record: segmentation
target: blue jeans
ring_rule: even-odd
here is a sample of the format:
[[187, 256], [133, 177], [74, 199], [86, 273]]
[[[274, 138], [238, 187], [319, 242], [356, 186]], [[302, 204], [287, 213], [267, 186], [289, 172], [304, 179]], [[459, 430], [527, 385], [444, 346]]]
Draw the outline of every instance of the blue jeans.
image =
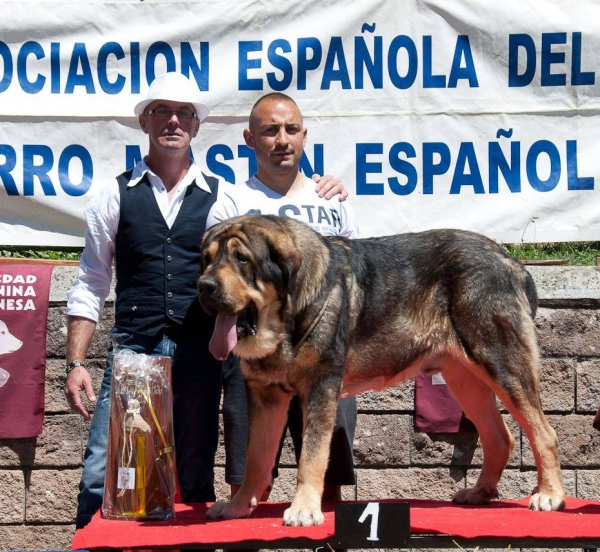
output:
[[221, 363], [212, 357], [204, 340], [176, 329], [162, 332], [155, 336], [143, 336], [121, 331], [115, 328], [111, 334], [113, 344], [109, 352], [103, 380], [92, 419], [84, 460], [84, 467], [79, 488], [76, 528], [83, 528], [102, 506], [110, 412], [110, 394], [113, 356], [118, 350], [127, 349], [140, 353], [168, 356], [172, 358], [173, 416], [179, 490], [183, 502], [202, 502], [215, 500], [214, 483], [214, 460], [218, 443], [219, 409], [221, 382]]

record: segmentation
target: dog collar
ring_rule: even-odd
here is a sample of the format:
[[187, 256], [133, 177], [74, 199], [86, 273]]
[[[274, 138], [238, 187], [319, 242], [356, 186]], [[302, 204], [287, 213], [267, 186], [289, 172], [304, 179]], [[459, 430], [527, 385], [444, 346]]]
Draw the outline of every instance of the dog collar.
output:
[[318, 313], [299, 341], [299, 342], [295, 344], [293, 348], [294, 352], [297, 352], [312, 332], [324, 314], [327, 308], [329, 302], [331, 298], [331, 293], [329, 293], [323, 305]]

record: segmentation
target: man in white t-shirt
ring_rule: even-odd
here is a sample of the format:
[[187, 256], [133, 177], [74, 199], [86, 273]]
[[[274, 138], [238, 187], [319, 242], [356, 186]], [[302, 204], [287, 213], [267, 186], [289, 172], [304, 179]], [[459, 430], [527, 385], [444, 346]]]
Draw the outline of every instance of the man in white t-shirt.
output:
[[[257, 173], [245, 183], [220, 189], [218, 198], [208, 215], [207, 227], [235, 216], [249, 214], [269, 214], [292, 218], [304, 222], [322, 235], [336, 235], [354, 238], [358, 235], [357, 223], [350, 204], [337, 198], [327, 199], [318, 195], [311, 180], [298, 170], [307, 136], [301, 112], [292, 98], [282, 93], [270, 93], [259, 99], [252, 109], [249, 120], [249, 128], [244, 131], [245, 143], [255, 151], [258, 167]], [[223, 382], [224, 400], [223, 407], [226, 455], [226, 482], [231, 485], [233, 496], [243, 481], [248, 427], [245, 386], [239, 367], [239, 358], [232, 356], [224, 363]], [[324, 501], [341, 500], [341, 485], [353, 485], [355, 481], [353, 462], [353, 444], [356, 421], [356, 402], [354, 396], [340, 400], [331, 447], [329, 464], [325, 479]], [[302, 436], [302, 413], [299, 403], [294, 398], [290, 406], [288, 425], [294, 444], [296, 459], [300, 456]], [[272, 473], [277, 476], [277, 464]]]
[[268, 214], [291, 218], [304, 222], [314, 230], [325, 236], [330, 235], [338, 235], [352, 238], [357, 236], [358, 230], [353, 210], [347, 201], [339, 201], [337, 197], [327, 199], [319, 197], [315, 191], [313, 181], [299, 172], [297, 186], [302, 186], [294, 190], [293, 195], [281, 194], [261, 181], [258, 173], [243, 184], [238, 184], [234, 186], [224, 187], [217, 201], [213, 206], [207, 220], [207, 227], [235, 216], [249, 214]]

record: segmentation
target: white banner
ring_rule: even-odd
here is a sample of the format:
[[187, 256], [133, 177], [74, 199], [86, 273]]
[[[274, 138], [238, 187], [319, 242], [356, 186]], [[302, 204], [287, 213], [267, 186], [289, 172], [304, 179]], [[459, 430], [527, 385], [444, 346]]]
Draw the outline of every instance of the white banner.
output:
[[254, 170], [253, 156], [241, 137], [251, 107], [258, 97], [272, 90], [286, 92], [298, 102], [309, 130], [304, 170], [338, 175], [348, 188], [363, 237], [446, 227], [476, 230], [504, 243], [600, 240], [599, 194], [600, 156], [600, 82], [596, 74], [600, 64], [600, 4], [595, 0], [578, 0], [576, 9], [567, 0], [329, 0], [290, 0], [284, 3], [267, 0], [201, 0], [184, 2], [164, 0], [3, 1], [0, 12], [0, 245], [81, 246], [84, 229], [82, 208], [95, 192], [146, 153], [147, 141], [133, 116], [133, 106], [144, 96], [153, 77], [166, 71], [179, 71], [194, 79], [211, 109], [193, 146], [194, 157], [206, 171], [231, 182], [246, 180]]

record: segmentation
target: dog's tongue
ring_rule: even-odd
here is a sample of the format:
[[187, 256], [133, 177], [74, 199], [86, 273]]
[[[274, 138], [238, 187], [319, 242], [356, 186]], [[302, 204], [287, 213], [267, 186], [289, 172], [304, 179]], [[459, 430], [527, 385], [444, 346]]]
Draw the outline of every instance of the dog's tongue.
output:
[[213, 333], [209, 346], [209, 350], [216, 359], [225, 361], [237, 343], [237, 329], [236, 325], [237, 319], [237, 315], [226, 315], [219, 313], [217, 316]]

